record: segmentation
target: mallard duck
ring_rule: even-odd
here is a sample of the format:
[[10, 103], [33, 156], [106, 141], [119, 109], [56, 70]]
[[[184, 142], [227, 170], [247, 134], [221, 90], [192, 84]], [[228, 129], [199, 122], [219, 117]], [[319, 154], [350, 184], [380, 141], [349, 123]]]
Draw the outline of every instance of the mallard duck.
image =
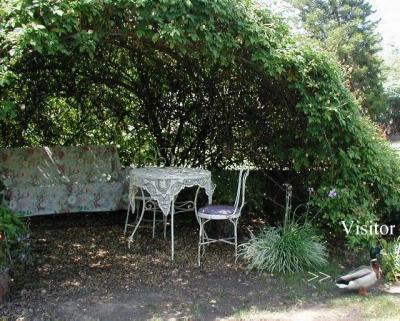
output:
[[367, 294], [367, 289], [376, 283], [380, 278], [382, 274], [377, 257], [378, 257], [380, 252], [380, 248], [376, 248], [370, 250], [371, 258], [371, 266], [362, 266], [341, 277], [336, 281], [336, 285], [340, 288], [351, 290], [358, 290], [358, 294]]

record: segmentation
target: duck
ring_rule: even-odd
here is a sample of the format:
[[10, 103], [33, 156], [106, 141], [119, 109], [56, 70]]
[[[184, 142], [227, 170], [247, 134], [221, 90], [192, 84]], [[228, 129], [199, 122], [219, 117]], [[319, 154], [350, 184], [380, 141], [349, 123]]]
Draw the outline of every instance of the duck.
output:
[[341, 277], [335, 282], [336, 286], [342, 289], [352, 290], [356, 290], [360, 295], [366, 295], [369, 288], [375, 284], [382, 276], [382, 271], [380, 267], [378, 259], [380, 252], [380, 247], [370, 249], [370, 254], [371, 258], [370, 262], [370, 266], [362, 266], [356, 269]]

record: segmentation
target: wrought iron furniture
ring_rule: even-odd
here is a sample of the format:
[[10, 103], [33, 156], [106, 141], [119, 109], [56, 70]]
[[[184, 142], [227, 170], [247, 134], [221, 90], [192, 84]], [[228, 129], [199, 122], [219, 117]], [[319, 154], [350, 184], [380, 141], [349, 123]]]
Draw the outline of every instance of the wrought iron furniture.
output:
[[158, 220], [156, 217], [157, 213], [161, 212], [158, 206], [156, 201], [152, 199], [150, 195], [147, 192], [140, 189], [140, 193], [135, 192], [135, 196], [130, 201], [127, 212], [125, 223], [124, 231], [124, 235], [126, 235], [128, 227], [133, 227], [137, 225], [139, 218], [139, 214], [137, 215], [135, 220], [133, 223], [129, 223], [130, 213], [134, 214], [136, 206], [132, 206], [132, 202], [141, 203], [142, 211], [147, 212], [152, 212], [152, 219], [141, 218], [143, 222], [149, 222], [153, 224], [151, 224], [152, 232], [152, 237], [153, 239], [155, 236], [156, 223], [163, 222], [164, 230], [164, 238], [166, 238], [166, 218], [163, 214], [163, 220]]
[[[249, 169], [245, 170], [241, 169], [239, 174], [236, 198], [235, 202], [233, 206], [227, 205], [209, 205], [199, 209], [197, 213], [200, 226], [199, 234], [198, 253], [198, 264], [200, 267], [201, 261], [202, 247], [205, 252], [205, 245], [217, 242], [221, 242], [236, 246], [235, 247], [235, 263], [237, 259], [237, 226], [245, 201], [245, 186], [247, 178], [249, 174]], [[204, 227], [206, 223], [213, 220], [226, 220], [232, 223], [234, 227], [234, 236], [227, 238], [217, 238], [219, 239], [210, 238], [205, 231]]]
[[[163, 223], [163, 231], [164, 239], [166, 239], [167, 216], [165, 216], [159, 208], [156, 200], [152, 199], [147, 191], [143, 191], [143, 193], [136, 193], [134, 198], [137, 203], [141, 203], [145, 210], [143, 211], [152, 213], [152, 218], [142, 218], [142, 222], [147, 222], [151, 223], [152, 233], [152, 238], [156, 237], [155, 236], [156, 223]], [[152, 164], [149, 166], [169, 166], [173, 164], [174, 160], [174, 152], [172, 148], [157, 148], [145, 159], [145, 163]], [[195, 212], [195, 205], [193, 200], [189, 200], [187, 201], [175, 201], [174, 205], [175, 209], [175, 214], [190, 212]], [[134, 212], [130, 212], [131, 204], [129, 204], [124, 229], [124, 236], [127, 232], [127, 228], [136, 226], [139, 218], [141, 214], [136, 214], [134, 223], [129, 223], [130, 213], [134, 214]], [[157, 219], [157, 214], [161, 214], [163, 220]], [[141, 213], [140, 208], [138, 207], [138, 213]], [[150, 226], [139, 226], [145, 228]]]
[[[189, 201], [181, 203], [177, 208], [175, 205], [176, 197], [184, 188], [189, 187], [198, 186], [194, 200], [190, 201], [193, 205], [196, 213], [197, 210], [196, 205], [198, 193], [200, 188], [204, 188], [210, 204], [212, 200], [212, 196], [215, 186], [211, 179], [211, 172], [200, 168], [166, 167], [146, 167], [142, 168], [131, 169], [129, 177], [130, 184], [129, 191], [130, 207], [135, 212], [135, 199], [137, 192], [143, 199], [145, 196], [145, 191], [149, 194], [152, 200], [156, 201], [159, 209], [166, 216], [171, 215], [171, 258], [174, 259], [174, 214], [185, 211], [185, 207], [189, 204]], [[129, 238], [128, 246], [129, 247], [138, 228], [143, 219], [145, 209], [144, 205], [140, 214], [133, 231]], [[128, 222], [130, 212], [128, 208], [126, 223]]]
[[[147, 218], [143, 217], [141, 222], [147, 222], [151, 223], [152, 233], [152, 238], [156, 237], [155, 236], [156, 225], [159, 223], [163, 223], [163, 231], [164, 239], [166, 238], [167, 222], [168, 224], [167, 217], [162, 212], [158, 206], [157, 201], [153, 199], [149, 193], [145, 190], [140, 189], [140, 192], [135, 192], [134, 200], [135, 204], [140, 203], [144, 212], [148, 212], [152, 213], [152, 218]], [[125, 223], [124, 231], [124, 235], [126, 235], [128, 227], [134, 227], [137, 225], [140, 215], [141, 211], [139, 206], [132, 207], [131, 202], [128, 207]], [[175, 201], [174, 206], [175, 210], [174, 212], [175, 214], [191, 212], [195, 212], [195, 200], [189, 200], [180, 202]], [[137, 214], [133, 223], [128, 223], [132, 212], [133, 215], [136, 208], [138, 209], [138, 214]], [[157, 214], [162, 214], [162, 219], [157, 219]], [[197, 197], [198, 190], [196, 190], [196, 199]], [[142, 227], [149, 227], [147, 226], [139, 226]]]

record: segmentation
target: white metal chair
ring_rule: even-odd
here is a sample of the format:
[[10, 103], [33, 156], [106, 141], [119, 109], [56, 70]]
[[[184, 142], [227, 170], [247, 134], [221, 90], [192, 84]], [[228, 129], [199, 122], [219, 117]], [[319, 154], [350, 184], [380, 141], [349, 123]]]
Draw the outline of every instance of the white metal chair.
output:
[[[197, 213], [198, 219], [200, 225], [198, 251], [198, 267], [201, 263], [201, 249], [203, 246], [203, 252], [206, 245], [217, 242], [223, 242], [235, 246], [235, 264], [237, 259], [237, 248], [238, 244], [237, 239], [237, 226], [243, 207], [245, 204], [245, 186], [247, 178], [249, 174], [249, 169], [245, 170], [241, 169], [239, 175], [236, 199], [234, 205], [210, 205], [200, 208]], [[206, 223], [213, 220], [227, 220], [234, 225], [234, 237], [214, 239], [209, 237], [205, 231], [204, 226]]]

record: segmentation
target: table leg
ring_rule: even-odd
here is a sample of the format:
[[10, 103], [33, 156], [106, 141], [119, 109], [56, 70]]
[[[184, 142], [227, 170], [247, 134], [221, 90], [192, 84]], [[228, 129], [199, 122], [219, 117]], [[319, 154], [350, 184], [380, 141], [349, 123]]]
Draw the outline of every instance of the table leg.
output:
[[[130, 245], [133, 240], [133, 237], [137, 230], [143, 218], [145, 210], [145, 200], [143, 197], [143, 204], [141, 214], [133, 231], [129, 238], [128, 243], [128, 248], [130, 248]], [[133, 205], [132, 208], [132, 210], [135, 210], [135, 205]], [[132, 203], [135, 204], [135, 201]], [[143, 195], [143, 192], [142, 193]]]
[[200, 224], [199, 218], [198, 217], [197, 202], [199, 192], [200, 188], [200, 186], [198, 186], [196, 190], [194, 201], [193, 203], [194, 207], [195, 215], [198, 222]]
[[126, 218], [124, 230], [124, 236], [126, 235], [127, 229], [128, 226], [130, 213], [133, 215], [135, 214], [135, 200], [134, 198], [135, 194], [131, 195], [133, 196], [129, 195], [129, 203]]
[[172, 262], [174, 259], [174, 215], [175, 211], [174, 206], [174, 199], [171, 204], [171, 256]]
[[[195, 208], [195, 212], [196, 218], [201, 228], [201, 224], [202, 226], [201, 220], [198, 216], [197, 205], [197, 199], [200, 188], [200, 186], [198, 186], [195, 196], [195, 200], [194, 202]], [[208, 204], [211, 205], [212, 203], [212, 198], [213, 194], [211, 192], [208, 196]], [[203, 233], [208, 239], [208, 236], [203, 227], [202, 235]], [[205, 247], [205, 245], [204, 244], [203, 247], [203, 251]]]
[[166, 234], [167, 220], [167, 216], [163, 213], [162, 212], [163, 218], [163, 226], [164, 224], [163, 229], [164, 239], [166, 239]]
[[128, 208], [126, 216], [124, 231], [124, 236], [126, 235], [128, 223], [129, 217], [131, 206], [131, 200], [128, 205]]

